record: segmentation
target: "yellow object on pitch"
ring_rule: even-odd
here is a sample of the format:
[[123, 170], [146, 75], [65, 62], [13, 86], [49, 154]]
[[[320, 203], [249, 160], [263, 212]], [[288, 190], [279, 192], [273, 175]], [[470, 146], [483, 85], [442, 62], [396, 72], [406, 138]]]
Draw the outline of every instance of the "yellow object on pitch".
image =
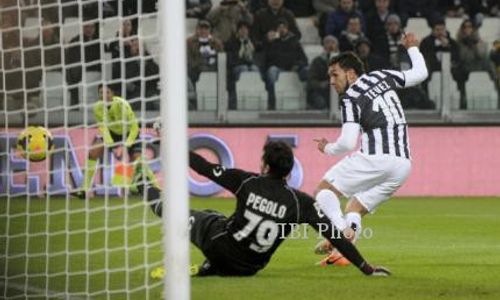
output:
[[165, 274], [165, 271], [163, 267], [158, 267], [154, 269], [150, 272], [150, 277], [153, 279], [163, 279]]
[[35, 162], [39, 162], [44, 160], [47, 156], [48, 152], [54, 149], [53, 139], [50, 131], [43, 127], [39, 126], [30, 126], [24, 130], [20, 133], [17, 139], [17, 149], [22, 157], [31, 161]]
[[[163, 279], [165, 275], [165, 269], [162, 267], [157, 267], [150, 272], [150, 277], [153, 279]], [[198, 274], [199, 270], [199, 266], [196, 264], [192, 264], [189, 270], [190, 276], [195, 276]]]

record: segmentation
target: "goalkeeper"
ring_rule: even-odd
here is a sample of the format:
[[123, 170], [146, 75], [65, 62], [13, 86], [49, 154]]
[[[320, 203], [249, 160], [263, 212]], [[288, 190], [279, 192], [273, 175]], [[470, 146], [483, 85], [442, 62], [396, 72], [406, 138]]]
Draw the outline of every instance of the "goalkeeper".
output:
[[[129, 103], [121, 97], [115, 95], [111, 87], [100, 84], [98, 90], [100, 100], [95, 103], [93, 110], [100, 134], [94, 138], [91, 148], [89, 152], [84, 174], [84, 180], [82, 188], [76, 195], [80, 198], [85, 199], [91, 188], [93, 178], [96, 172], [97, 160], [102, 157], [105, 149], [111, 149], [115, 157], [120, 160], [123, 158], [123, 152], [126, 147], [130, 161], [140, 162], [141, 152], [142, 146], [139, 140], [139, 126], [138, 121]], [[113, 184], [118, 184], [122, 185], [132, 177], [132, 174], [116, 174], [113, 180]], [[140, 170], [146, 174], [142, 174], [157, 186], [156, 180], [152, 171], [147, 167], [141, 166]]]

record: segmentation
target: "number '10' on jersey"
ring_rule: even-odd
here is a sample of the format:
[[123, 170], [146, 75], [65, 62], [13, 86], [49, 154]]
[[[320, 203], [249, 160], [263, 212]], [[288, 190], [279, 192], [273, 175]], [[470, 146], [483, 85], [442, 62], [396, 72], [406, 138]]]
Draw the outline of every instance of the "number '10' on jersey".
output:
[[404, 75], [402, 72], [390, 70], [380, 70], [361, 75], [347, 90], [341, 97], [341, 105], [342, 123], [351, 122], [359, 123], [362, 130], [361, 152], [371, 155], [379, 155], [386, 154], [401, 157], [410, 158], [408, 130], [406, 119], [400, 100], [395, 90], [404, 87], [405, 81]]

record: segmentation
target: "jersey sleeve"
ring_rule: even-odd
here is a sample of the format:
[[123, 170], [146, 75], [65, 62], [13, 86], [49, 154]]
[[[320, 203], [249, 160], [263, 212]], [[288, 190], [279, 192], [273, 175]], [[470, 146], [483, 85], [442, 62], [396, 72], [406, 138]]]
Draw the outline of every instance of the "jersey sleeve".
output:
[[406, 78], [403, 72], [394, 70], [382, 70], [381, 72], [388, 77], [393, 81], [396, 87], [400, 89], [405, 87]]
[[325, 238], [345, 257], [352, 263], [365, 273], [369, 272], [369, 265], [362, 256], [354, 245], [344, 237], [342, 233], [337, 228], [333, 226], [330, 220], [326, 217], [317, 204], [317, 202], [310, 196], [304, 193], [298, 191], [297, 193], [299, 200], [300, 206], [299, 219], [301, 223], [307, 223]]
[[113, 144], [113, 140], [110, 133], [109, 129], [105, 121], [104, 110], [105, 110], [103, 101], [100, 101], [95, 104], [93, 111], [94, 111], [94, 116], [96, 120], [98, 127], [98, 129], [103, 138], [104, 143], [109, 146], [109, 145]]
[[223, 166], [218, 164], [214, 164], [209, 162], [204, 158], [198, 154], [193, 151], [189, 151], [189, 160], [190, 168], [199, 174], [209, 179], [235, 194], [238, 190], [242, 184], [244, 180], [248, 178], [257, 175], [252, 173], [237, 169], [227, 169]]
[[348, 97], [344, 97], [341, 101], [341, 111], [342, 123], [352, 122], [356, 123], [360, 123], [360, 118], [361, 110], [359, 106], [355, 101], [353, 98]]

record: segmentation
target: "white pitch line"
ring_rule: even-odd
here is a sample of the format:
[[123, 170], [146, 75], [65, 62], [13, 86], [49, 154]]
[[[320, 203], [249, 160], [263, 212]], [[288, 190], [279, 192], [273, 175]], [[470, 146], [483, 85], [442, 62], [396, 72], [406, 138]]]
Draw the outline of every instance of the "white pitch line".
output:
[[42, 295], [49, 298], [55, 299], [78, 300], [89, 300], [92, 298], [88, 297], [83, 298], [78, 296], [72, 296], [68, 294], [60, 292], [49, 290], [47, 290], [40, 288], [32, 286], [27, 286], [22, 284], [14, 283], [9, 283], [7, 287], [4, 282], [0, 282], [0, 285], [8, 289], [14, 289], [20, 291], [24, 291], [35, 294], [36, 295]]

